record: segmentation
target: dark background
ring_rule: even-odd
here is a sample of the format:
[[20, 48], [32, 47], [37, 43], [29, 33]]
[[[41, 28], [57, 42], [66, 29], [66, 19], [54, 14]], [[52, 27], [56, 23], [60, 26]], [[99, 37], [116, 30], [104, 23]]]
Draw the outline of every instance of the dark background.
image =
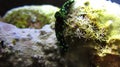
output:
[[19, 6], [28, 5], [36, 5], [47, 4], [51, 4], [55, 6], [61, 7], [64, 2], [68, 0], [0, 0], [0, 16], [3, 16], [6, 12], [7, 11], [11, 9]]
[[[47, 4], [51, 4], [55, 6], [61, 7], [65, 1], [68, 1], [66, 0], [0, 0], [0, 16], [3, 16], [6, 12], [7, 11], [11, 9], [19, 6], [28, 5], [36, 5]], [[120, 4], [120, 0], [111, 0], [115, 2], [116, 2]]]

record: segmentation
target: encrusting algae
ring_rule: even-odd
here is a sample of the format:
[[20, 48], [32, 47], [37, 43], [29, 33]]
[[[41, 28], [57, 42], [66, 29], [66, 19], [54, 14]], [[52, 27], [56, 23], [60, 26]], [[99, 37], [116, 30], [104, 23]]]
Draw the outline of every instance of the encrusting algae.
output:
[[24, 6], [15, 8], [8, 11], [3, 18], [5, 22], [13, 24], [20, 28], [28, 28], [28, 27], [32, 28], [30, 27], [35, 28], [40, 28], [46, 24], [48, 24], [52, 22], [55, 22], [55, 17], [54, 16], [55, 12], [59, 10], [59, 8], [51, 5], [38, 5], [34, 6], [36, 5], [32, 5], [30, 6]]
[[[63, 56], [63, 53], [66, 59], [66, 62], [68, 62], [68, 67], [89, 67], [93, 66], [98, 67], [120, 67], [120, 28], [120, 5], [110, 2], [112, 1], [100, 0], [68, 0], [63, 6], [60, 11], [56, 13], [56, 26], [55, 24], [56, 30], [56, 35], [60, 45], [61, 53]], [[119, 60], [117, 60], [118, 58]]]

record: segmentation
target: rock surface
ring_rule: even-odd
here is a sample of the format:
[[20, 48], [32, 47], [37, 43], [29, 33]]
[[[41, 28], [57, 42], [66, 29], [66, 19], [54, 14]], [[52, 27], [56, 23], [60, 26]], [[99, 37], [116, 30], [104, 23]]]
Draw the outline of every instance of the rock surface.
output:
[[61, 64], [60, 57], [57, 45], [56, 45], [57, 43], [55, 34], [54, 29], [52, 29], [50, 24], [48, 25], [43, 26], [41, 29], [34, 29], [30, 28], [22, 29], [16, 27], [16, 26], [2, 22], [0, 22], [0, 67], [10, 67], [8, 66], [15, 67], [60, 67], [59, 64]]

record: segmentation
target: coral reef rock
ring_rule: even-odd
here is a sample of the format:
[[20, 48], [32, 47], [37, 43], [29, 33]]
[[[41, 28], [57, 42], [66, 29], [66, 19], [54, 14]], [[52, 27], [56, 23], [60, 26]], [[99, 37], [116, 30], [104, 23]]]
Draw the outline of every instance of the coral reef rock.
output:
[[0, 67], [60, 67], [61, 62], [59, 53], [58, 48], [56, 44], [57, 44], [57, 42], [54, 29], [51, 28], [51, 24], [43, 26], [41, 29], [34, 29], [30, 28], [22, 29], [16, 27], [16, 26], [2, 22], [0, 22]]
[[57, 12], [55, 16], [56, 18], [55, 31], [56, 29], [56, 35], [60, 45], [61, 54], [65, 59], [68, 67], [120, 67], [120, 5], [117, 4], [108, 0], [68, 0], [62, 7], [59, 12]]

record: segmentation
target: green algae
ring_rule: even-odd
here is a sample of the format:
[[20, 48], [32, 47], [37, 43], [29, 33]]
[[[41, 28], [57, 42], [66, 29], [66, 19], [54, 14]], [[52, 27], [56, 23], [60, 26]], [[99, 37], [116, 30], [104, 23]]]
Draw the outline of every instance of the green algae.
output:
[[[7, 13], [6, 14], [4, 17], [4, 21], [15, 25], [20, 28], [26, 28], [31, 27], [36, 28], [40, 28], [44, 25], [46, 24], [50, 24], [51, 22], [55, 22], [55, 20], [54, 16], [55, 12], [59, 10], [59, 8], [51, 6], [52, 5], [49, 6], [48, 4], [47, 6], [45, 5], [41, 6], [27, 6], [27, 8], [22, 7], [16, 8], [12, 10]], [[50, 10], [46, 8], [50, 7], [51, 9]]]

